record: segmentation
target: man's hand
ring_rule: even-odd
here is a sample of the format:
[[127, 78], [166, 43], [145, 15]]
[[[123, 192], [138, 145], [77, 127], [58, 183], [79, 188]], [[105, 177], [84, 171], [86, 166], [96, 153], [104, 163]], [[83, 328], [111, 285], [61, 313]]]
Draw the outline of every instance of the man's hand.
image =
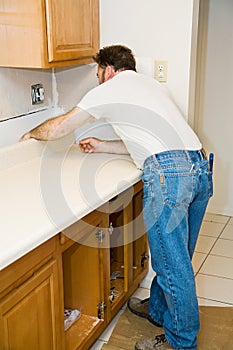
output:
[[86, 138], [79, 141], [79, 147], [82, 152], [87, 153], [102, 153], [123, 154], [129, 154], [127, 149], [124, 144], [121, 140], [114, 140], [109, 141], [101, 140], [97, 138], [93, 137], [88, 137], [90, 138]]
[[31, 138], [31, 134], [32, 133], [28, 132], [23, 135], [21, 137], [19, 141], [23, 141], [27, 140]]
[[105, 152], [104, 149], [103, 145], [105, 141], [99, 139], [94, 137], [90, 137], [92, 138], [86, 138], [79, 141], [79, 147], [82, 152], [87, 153], [101, 153]]

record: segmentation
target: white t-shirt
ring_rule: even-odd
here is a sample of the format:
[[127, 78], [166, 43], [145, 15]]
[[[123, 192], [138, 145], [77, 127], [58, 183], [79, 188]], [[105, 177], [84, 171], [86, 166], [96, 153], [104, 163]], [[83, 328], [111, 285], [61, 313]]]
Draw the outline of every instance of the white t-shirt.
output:
[[78, 104], [79, 107], [87, 112], [97, 119], [103, 118], [112, 125], [116, 133], [123, 141], [136, 165], [142, 169], [145, 159], [151, 155], [170, 150], [197, 150], [202, 147], [199, 139], [187, 123], [176, 105], [163, 85], [152, 78], [126, 69], [109, 80], [89, 91]]

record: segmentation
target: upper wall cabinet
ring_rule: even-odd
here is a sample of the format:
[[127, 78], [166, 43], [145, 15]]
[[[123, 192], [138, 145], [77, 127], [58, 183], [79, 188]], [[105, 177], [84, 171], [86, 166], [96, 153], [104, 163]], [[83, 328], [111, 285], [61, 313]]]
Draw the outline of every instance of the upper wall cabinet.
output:
[[11, 0], [0, 0], [0, 43], [1, 49], [0, 62], [0, 66], [7, 67], [42, 68], [47, 68], [80, 64], [91, 62], [93, 56], [99, 50], [99, 0]]

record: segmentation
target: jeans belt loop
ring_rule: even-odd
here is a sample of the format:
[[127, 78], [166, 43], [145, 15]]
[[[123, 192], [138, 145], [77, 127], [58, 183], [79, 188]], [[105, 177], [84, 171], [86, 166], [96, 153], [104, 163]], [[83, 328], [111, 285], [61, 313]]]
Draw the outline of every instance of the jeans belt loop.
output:
[[152, 158], [153, 157], [154, 164], [158, 167], [159, 167], [159, 163], [157, 158], [157, 154], [153, 154]]
[[192, 161], [188, 150], [184, 149], [186, 150], [184, 150], [187, 157], [188, 162], [191, 164], [192, 164]]
[[201, 148], [200, 152], [203, 158], [203, 160], [207, 160], [207, 156], [206, 152], [204, 148]]

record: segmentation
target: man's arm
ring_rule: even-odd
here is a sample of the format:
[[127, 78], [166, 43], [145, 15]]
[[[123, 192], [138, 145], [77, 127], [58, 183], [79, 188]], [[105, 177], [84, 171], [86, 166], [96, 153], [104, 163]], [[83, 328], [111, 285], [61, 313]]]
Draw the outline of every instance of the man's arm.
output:
[[125, 145], [121, 140], [108, 141], [97, 139], [99, 138], [90, 137], [79, 141], [79, 147], [82, 152], [87, 153], [107, 153], [122, 154], [126, 154], [128, 155], [129, 153]]
[[38, 126], [25, 134], [20, 138], [20, 142], [26, 140], [30, 138], [34, 138], [40, 140], [54, 140], [62, 137], [72, 132], [77, 128], [90, 121], [93, 117], [78, 107], [72, 108], [72, 110], [65, 114], [48, 120]]

